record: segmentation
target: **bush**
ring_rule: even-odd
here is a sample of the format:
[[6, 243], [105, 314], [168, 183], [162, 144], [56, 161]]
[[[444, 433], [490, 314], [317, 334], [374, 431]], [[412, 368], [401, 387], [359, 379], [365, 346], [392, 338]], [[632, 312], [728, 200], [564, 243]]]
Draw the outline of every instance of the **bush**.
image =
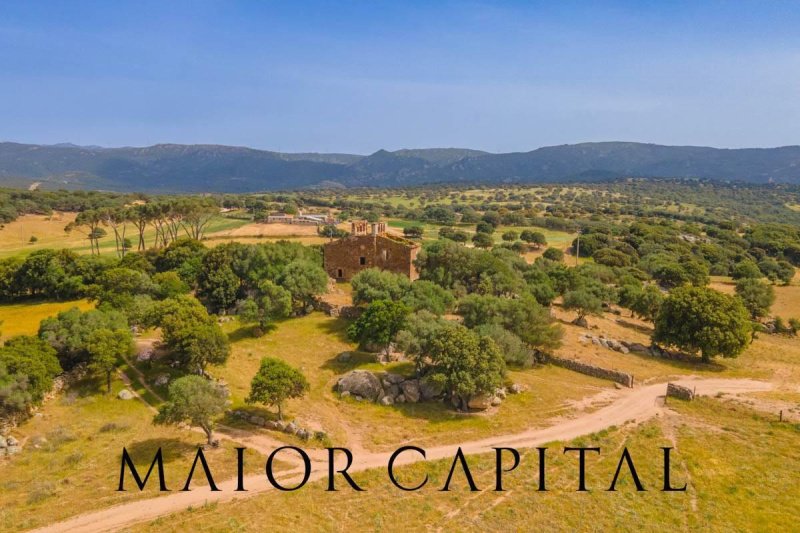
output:
[[38, 481], [33, 484], [31, 491], [28, 493], [27, 504], [35, 504], [54, 496], [56, 493], [56, 485], [50, 481]]
[[543, 254], [542, 257], [549, 260], [559, 262], [563, 260], [565, 254], [562, 250], [555, 248], [550, 247], [546, 249]]

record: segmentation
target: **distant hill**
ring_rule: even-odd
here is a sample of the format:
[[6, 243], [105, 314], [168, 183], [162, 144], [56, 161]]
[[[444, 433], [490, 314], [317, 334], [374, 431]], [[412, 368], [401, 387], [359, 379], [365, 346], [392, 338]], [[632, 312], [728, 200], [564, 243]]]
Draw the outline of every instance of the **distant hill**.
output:
[[301, 188], [315, 186], [403, 186], [445, 182], [525, 183], [593, 181], [623, 177], [683, 177], [763, 183], [771, 182], [800, 183], [800, 146], [760, 149], [726, 149], [619, 142], [588, 143], [546, 147], [527, 152], [498, 154], [459, 148], [408, 149], [391, 152], [382, 149], [370, 155], [311, 153], [284, 153], [229, 146], [161, 144], [148, 147], [106, 148], [68, 144], [36, 145], [0, 142], [0, 184], [18, 186], [40, 181], [44, 188], [76, 188], [152, 192], [244, 192]]

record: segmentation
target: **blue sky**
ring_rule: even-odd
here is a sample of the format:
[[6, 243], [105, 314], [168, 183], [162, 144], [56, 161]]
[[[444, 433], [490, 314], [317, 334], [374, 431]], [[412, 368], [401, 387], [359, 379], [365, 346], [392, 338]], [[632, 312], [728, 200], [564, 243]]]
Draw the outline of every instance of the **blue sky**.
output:
[[492, 151], [527, 151], [541, 146], [586, 141], [619, 140], [728, 147], [800, 145], [800, 1], [723, 2], [198, 2], [0, 2], [0, 141], [142, 146], [161, 142], [233, 144], [274, 150], [370, 153], [382, 148], [461, 146]]

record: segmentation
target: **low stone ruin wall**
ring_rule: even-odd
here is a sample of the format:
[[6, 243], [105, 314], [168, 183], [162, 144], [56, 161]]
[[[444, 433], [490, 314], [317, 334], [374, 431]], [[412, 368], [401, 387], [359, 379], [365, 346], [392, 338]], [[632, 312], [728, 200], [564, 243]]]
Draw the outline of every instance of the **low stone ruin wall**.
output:
[[634, 379], [633, 375], [619, 371], [607, 369], [578, 361], [573, 359], [565, 359], [550, 355], [546, 359], [549, 363], [587, 375], [615, 382], [627, 387], [633, 387]]
[[232, 416], [257, 426], [278, 431], [296, 436], [302, 440], [307, 441], [313, 438], [321, 442], [325, 441], [328, 437], [326, 433], [321, 431], [313, 431], [310, 429], [302, 427], [293, 422], [287, 422], [271, 420], [264, 417], [252, 414], [245, 410], [233, 410], [228, 413]]
[[315, 310], [323, 312], [329, 316], [353, 319], [358, 318], [362, 312], [362, 308], [355, 306], [336, 305], [319, 299], [315, 299], [313, 306]]
[[673, 383], [667, 383], [667, 389], [666, 396], [680, 399], [690, 401], [694, 399], [695, 395], [693, 389]]

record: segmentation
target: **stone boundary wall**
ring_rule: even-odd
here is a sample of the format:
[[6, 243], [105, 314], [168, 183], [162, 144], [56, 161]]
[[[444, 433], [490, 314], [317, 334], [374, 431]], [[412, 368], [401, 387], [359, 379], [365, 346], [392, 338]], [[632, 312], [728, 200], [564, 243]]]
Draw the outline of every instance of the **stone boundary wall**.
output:
[[546, 357], [546, 361], [552, 364], [587, 375], [615, 382], [627, 387], [632, 388], [634, 383], [634, 375], [619, 371], [607, 369], [578, 361], [579, 360], [561, 358], [550, 355]]
[[358, 318], [362, 312], [362, 308], [355, 306], [345, 306], [332, 304], [319, 299], [315, 299], [313, 305], [315, 310], [323, 312], [329, 316], [334, 317], [350, 318], [353, 319]]
[[672, 397], [688, 401], [694, 400], [695, 395], [694, 391], [690, 388], [672, 383], [668, 383], [667, 386], [666, 397]]

